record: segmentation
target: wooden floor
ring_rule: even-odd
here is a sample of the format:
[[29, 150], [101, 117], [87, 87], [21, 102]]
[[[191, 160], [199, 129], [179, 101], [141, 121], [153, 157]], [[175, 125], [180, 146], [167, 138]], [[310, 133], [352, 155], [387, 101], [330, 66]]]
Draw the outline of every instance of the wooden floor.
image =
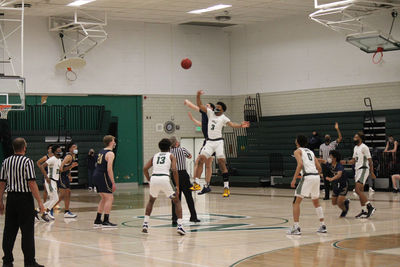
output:
[[[178, 236], [170, 223], [170, 203], [163, 197], [157, 200], [150, 223], [150, 232], [146, 235], [141, 233], [142, 218], [149, 188], [119, 185], [111, 218], [112, 222], [118, 223], [119, 228], [112, 230], [93, 229], [92, 225], [96, 212], [96, 207], [99, 197], [94, 193], [90, 193], [85, 190], [73, 190], [72, 210], [78, 214], [77, 220], [65, 220], [61, 214], [56, 214], [56, 221], [48, 224], [40, 222], [35, 224], [36, 248], [37, 261], [47, 266], [239, 266], [291, 266], [296, 267], [307, 266], [364, 266], [368, 267], [381, 266], [400, 266], [400, 196], [392, 193], [379, 192], [372, 195], [373, 202], [377, 209], [375, 215], [369, 220], [357, 220], [353, 217], [359, 212], [360, 206], [352, 192], [348, 196], [352, 199], [348, 218], [340, 220], [338, 208], [332, 207], [329, 201], [321, 201], [325, 212], [328, 234], [316, 234], [319, 225], [314, 208], [309, 200], [302, 202], [301, 228], [304, 234], [300, 237], [289, 237], [284, 233], [291, 224], [291, 208], [293, 190], [283, 189], [241, 188], [232, 188], [232, 197], [225, 199], [221, 197], [222, 188], [213, 187], [213, 193], [203, 196], [194, 195], [197, 209], [202, 222], [198, 224], [190, 224], [188, 210], [184, 201], [184, 223], [188, 234], [183, 237]], [[15, 266], [23, 266], [23, 258], [20, 248], [20, 237], [15, 246]], [[1, 231], [4, 225], [4, 216], [0, 219]]]

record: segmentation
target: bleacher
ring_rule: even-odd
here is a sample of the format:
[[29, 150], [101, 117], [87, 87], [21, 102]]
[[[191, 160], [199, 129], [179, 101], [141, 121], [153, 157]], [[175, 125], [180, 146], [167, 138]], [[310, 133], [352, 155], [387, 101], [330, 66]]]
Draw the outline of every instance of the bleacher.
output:
[[[338, 122], [344, 139], [338, 148], [344, 158], [352, 157], [353, 148], [353, 137], [356, 132], [363, 130], [364, 124], [364, 110], [359, 112], [325, 113], [297, 115], [278, 116], [262, 117], [258, 126], [248, 129], [247, 140], [247, 146], [243, 149], [238, 149], [237, 157], [228, 158], [228, 163], [231, 174], [230, 180], [232, 185], [237, 186], [258, 186], [271, 183], [271, 176], [274, 176], [273, 181], [275, 186], [289, 187], [296, 167], [296, 161], [292, 155], [295, 148], [295, 138], [297, 134], [303, 134], [309, 137], [315, 129], [323, 140], [325, 134], [330, 134], [333, 141], [338, 137], [334, 126], [335, 122]], [[392, 134], [398, 141], [400, 136], [400, 110], [384, 110], [380, 111], [374, 111], [376, 117], [386, 117], [386, 134]], [[216, 175], [213, 179], [213, 184], [222, 184], [222, 178]], [[276, 165], [281, 165], [282, 169], [280, 174], [276, 169]], [[280, 160], [279, 164], [276, 164], [276, 159]], [[317, 150], [315, 155], [318, 156]]]
[[[8, 119], [11, 129], [13, 138], [18, 137], [24, 137], [28, 142], [27, 156], [36, 161], [46, 154], [47, 145], [56, 143], [61, 145], [65, 145], [65, 137], [78, 145], [79, 152], [78, 157], [77, 178], [73, 180], [73, 185], [80, 186], [87, 184], [87, 157], [89, 149], [92, 148], [98, 151], [103, 147], [102, 138], [108, 132], [111, 120], [112, 120], [110, 111], [105, 110], [104, 106], [89, 106], [73, 105], [69, 106], [53, 105], [39, 106], [41, 105], [28, 105], [25, 111], [19, 112], [10, 112]], [[37, 174], [41, 177], [41, 172], [35, 164]], [[44, 180], [40, 178], [37, 182], [41, 186]]]

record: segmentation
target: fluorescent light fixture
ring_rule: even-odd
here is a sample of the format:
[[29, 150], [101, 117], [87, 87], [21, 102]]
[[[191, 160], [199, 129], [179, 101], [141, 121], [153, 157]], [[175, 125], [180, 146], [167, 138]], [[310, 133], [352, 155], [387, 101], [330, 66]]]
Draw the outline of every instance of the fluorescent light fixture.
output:
[[227, 8], [232, 7], [232, 5], [229, 5], [220, 4], [213, 6], [203, 9], [193, 10], [188, 12], [188, 13], [195, 14], [202, 14], [202, 13], [214, 11]]
[[73, 2], [72, 2], [66, 6], [79, 6], [92, 2], [96, 1], [94, 0], [77, 0]]

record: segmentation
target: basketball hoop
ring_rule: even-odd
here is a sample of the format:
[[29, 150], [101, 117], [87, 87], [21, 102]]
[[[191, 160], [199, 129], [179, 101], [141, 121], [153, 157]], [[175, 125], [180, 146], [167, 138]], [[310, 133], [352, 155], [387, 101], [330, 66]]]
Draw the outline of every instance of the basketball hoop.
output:
[[71, 67], [68, 67], [66, 72], [65, 75], [67, 80], [70, 81], [74, 81], [77, 79], [77, 75], [76, 72], [73, 71]]
[[0, 118], [3, 119], [7, 119], [8, 112], [12, 109], [12, 106], [10, 105], [0, 105], [0, 114], [1, 114]]
[[[372, 60], [374, 64], [379, 64], [383, 59], [383, 47], [378, 47], [376, 51], [373, 55]], [[377, 59], [374, 58], [377, 57]]]

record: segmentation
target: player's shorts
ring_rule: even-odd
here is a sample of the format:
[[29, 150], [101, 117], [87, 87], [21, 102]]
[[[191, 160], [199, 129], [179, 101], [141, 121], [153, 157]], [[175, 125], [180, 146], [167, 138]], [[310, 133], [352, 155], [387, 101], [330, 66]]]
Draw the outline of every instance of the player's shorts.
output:
[[333, 183], [332, 187], [332, 191], [333, 191], [332, 197], [345, 196], [347, 195], [348, 189], [348, 183], [347, 181], [343, 183], [336, 182], [338, 183]]
[[300, 198], [311, 197], [311, 199], [318, 199], [320, 195], [320, 176], [318, 175], [307, 175], [303, 177], [302, 178], [295, 191], [295, 196]]
[[97, 193], [108, 193], [112, 194], [113, 193], [112, 188], [112, 183], [110, 178], [104, 173], [95, 173], [95, 175], [93, 175], [93, 182], [95, 187], [97, 191]]
[[150, 188], [149, 192], [150, 194], [153, 198], [157, 198], [160, 192], [163, 192], [167, 197], [171, 199], [175, 197], [175, 191], [172, 186], [170, 181], [170, 177], [166, 175], [161, 175], [153, 174], [150, 180]]
[[[207, 142], [207, 140], [205, 139], [201, 148], [198, 154], [201, 155], [201, 153]], [[216, 156], [215, 151], [212, 156], [215, 157]]]
[[369, 168], [360, 168], [362, 169], [357, 169], [355, 172], [355, 180], [356, 184], [357, 182], [363, 184], [364, 186], [368, 178], [370, 173]]
[[210, 158], [215, 153], [216, 159], [225, 158], [224, 144], [224, 140], [213, 141], [208, 139], [205, 145], [202, 149], [200, 153], [200, 154], [205, 156], [206, 158]]
[[68, 176], [61, 175], [60, 179], [58, 181], [58, 187], [61, 189], [70, 189], [70, 181]]

